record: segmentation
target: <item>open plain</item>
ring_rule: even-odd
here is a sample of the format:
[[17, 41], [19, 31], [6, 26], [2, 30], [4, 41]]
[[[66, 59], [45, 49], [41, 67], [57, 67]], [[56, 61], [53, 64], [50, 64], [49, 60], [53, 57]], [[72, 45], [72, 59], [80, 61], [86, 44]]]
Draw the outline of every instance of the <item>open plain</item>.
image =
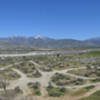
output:
[[[63, 52], [59, 51], [45, 52], [36, 53], [20, 54], [10, 54], [0, 55], [0, 95], [3, 100], [74, 100], [91, 100], [86, 98], [96, 95], [95, 92], [99, 93], [100, 87], [100, 61], [100, 51], [98, 50], [83, 50], [81, 53], [80, 51], [76, 53], [71, 51], [72, 53], [71, 55], [67, 55], [67, 51], [69, 53], [69, 51], [64, 50]], [[100, 99], [100, 95], [98, 98]]]

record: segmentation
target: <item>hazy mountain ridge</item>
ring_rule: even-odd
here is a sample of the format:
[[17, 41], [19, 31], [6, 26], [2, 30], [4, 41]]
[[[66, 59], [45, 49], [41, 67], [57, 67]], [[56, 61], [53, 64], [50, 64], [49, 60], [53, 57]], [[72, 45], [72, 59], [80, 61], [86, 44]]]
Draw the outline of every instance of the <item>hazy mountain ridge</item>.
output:
[[98, 38], [92, 38], [85, 41], [87, 42], [91, 42], [93, 45], [98, 46], [100, 47], [100, 37], [96, 37]]
[[100, 38], [96, 38], [90, 39], [83, 41], [71, 39], [58, 39], [58, 40], [46, 37], [36, 36], [34, 37], [12, 37], [4, 38], [0, 38], [0, 48], [8, 48], [6, 47], [11, 48], [22, 48], [20, 47], [25, 48], [67, 48], [82, 47], [100, 47]]

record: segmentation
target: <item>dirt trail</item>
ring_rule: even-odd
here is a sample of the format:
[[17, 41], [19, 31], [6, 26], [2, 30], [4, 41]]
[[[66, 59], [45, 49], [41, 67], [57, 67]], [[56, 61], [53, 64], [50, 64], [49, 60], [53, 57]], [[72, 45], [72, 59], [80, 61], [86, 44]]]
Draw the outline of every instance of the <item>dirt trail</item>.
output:
[[92, 89], [83, 95], [78, 97], [78, 99], [84, 98], [90, 96], [95, 93], [95, 92], [100, 90], [100, 85], [98, 86], [97, 86], [93, 89]]
[[[31, 78], [27, 77], [24, 73], [17, 69], [12, 68], [12, 70], [13, 70], [19, 74], [21, 76], [20, 79], [13, 81], [11, 81], [9, 86], [8, 89], [13, 89], [18, 86], [22, 89], [24, 93], [23, 95], [25, 95], [32, 94], [31, 90], [28, 88], [27, 84], [30, 82], [37, 82], [41, 83], [41, 88], [42, 98], [40, 100], [73, 100], [73, 99], [72, 98], [75, 100], [79, 100], [77, 99], [75, 99], [76, 98], [75, 97], [69, 97], [68, 99], [68, 96], [65, 96], [59, 99], [58, 98], [52, 99], [48, 97], [46, 97], [47, 96], [47, 92], [45, 88], [46, 88], [51, 80], [51, 77], [56, 73], [61, 73], [66, 74], [70, 76], [84, 79], [91, 79], [89, 78], [84, 77], [71, 74], [67, 73], [68, 71], [73, 70], [83, 69], [87, 67], [76, 68], [72, 68], [64, 70], [58, 71], [55, 70], [51, 72], [44, 72], [39, 69], [39, 68], [42, 66], [33, 61], [29, 61], [35, 65], [37, 69], [42, 75], [40, 78]], [[100, 90], [100, 82], [98, 83], [91, 83], [78, 86], [66, 86], [66, 88], [74, 89], [75, 88], [83, 88], [87, 86], [93, 85], [97, 86], [97, 87], [93, 89], [84, 95], [78, 98], [86, 97], [92, 94], [98, 90]], [[1, 68], [0, 70], [2, 70], [5, 68]], [[1, 92], [3, 90], [1, 89], [0, 89]], [[12, 65], [7, 66], [9, 67]], [[19, 65], [21, 63], [20, 61]], [[18, 64], [17, 62], [16, 64]], [[45, 97], [47, 98], [45, 99], [45, 98]]]

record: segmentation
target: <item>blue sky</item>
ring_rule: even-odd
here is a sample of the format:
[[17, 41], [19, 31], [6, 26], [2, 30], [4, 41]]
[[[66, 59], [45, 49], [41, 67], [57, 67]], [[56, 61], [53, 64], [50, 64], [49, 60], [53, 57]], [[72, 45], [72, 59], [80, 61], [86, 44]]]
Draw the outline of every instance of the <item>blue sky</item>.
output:
[[0, 0], [0, 37], [17, 36], [29, 36], [40, 35], [48, 37], [57, 38], [70, 38], [77, 39], [81, 40], [94, 37], [100, 37], [100, 0]]

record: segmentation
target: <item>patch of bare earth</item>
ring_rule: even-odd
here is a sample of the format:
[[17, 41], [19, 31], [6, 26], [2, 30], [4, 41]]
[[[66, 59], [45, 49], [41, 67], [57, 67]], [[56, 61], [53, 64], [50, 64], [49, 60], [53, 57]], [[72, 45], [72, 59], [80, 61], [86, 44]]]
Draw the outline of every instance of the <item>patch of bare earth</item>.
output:
[[60, 97], [53, 97], [41, 96], [38, 97], [34, 96], [27, 96], [23, 97], [19, 97], [14, 100], [78, 100], [77, 97], [68, 96]]

